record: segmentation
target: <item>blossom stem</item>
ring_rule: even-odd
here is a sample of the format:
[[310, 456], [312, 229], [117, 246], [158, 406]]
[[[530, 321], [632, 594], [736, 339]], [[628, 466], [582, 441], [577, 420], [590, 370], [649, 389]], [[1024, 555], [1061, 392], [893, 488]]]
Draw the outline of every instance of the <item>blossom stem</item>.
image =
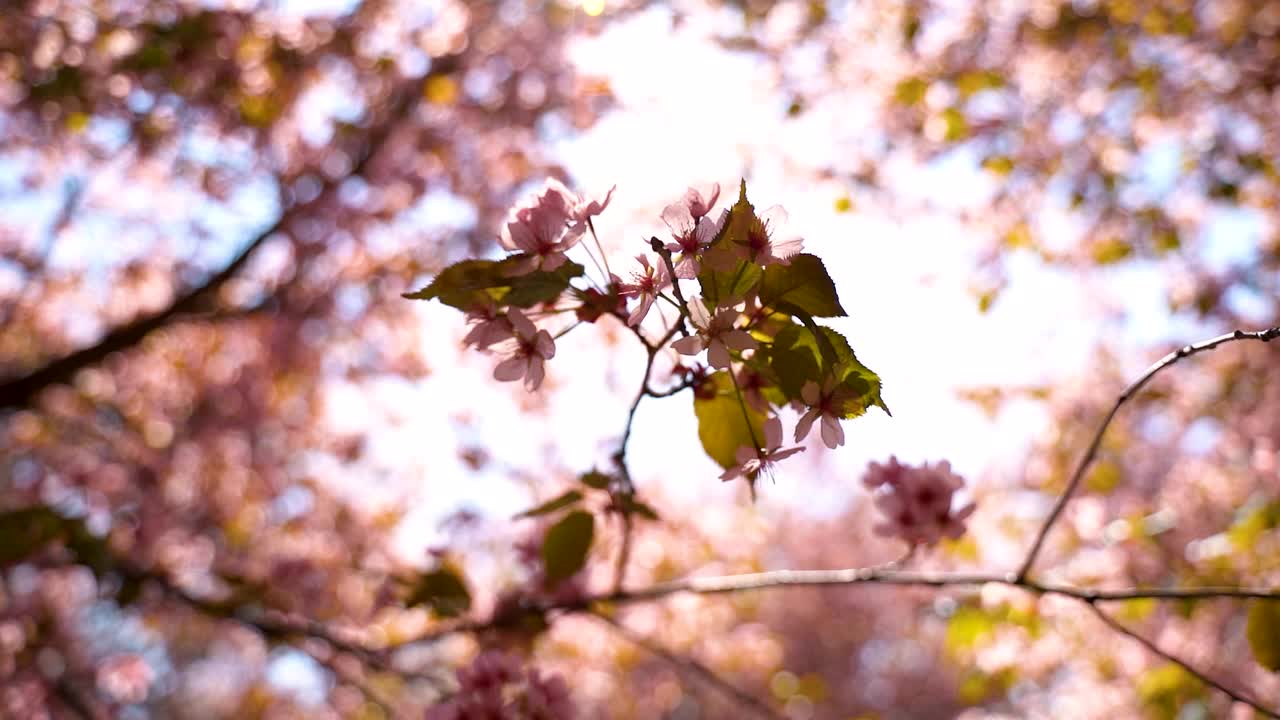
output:
[[556, 333], [553, 337], [553, 340], [557, 340], [580, 325], [582, 321], [577, 321]]
[[728, 373], [734, 388], [738, 403], [751, 439], [758, 452], [762, 452], [763, 448], [754, 431], [748, 410], [747, 409], [743, 395], [737, 381], [731, 365], [729, 366]]
[[613, 274], [609, 267], [607, 254], [604, 250], [602, 244], [599, 240], [592, 220], [589, 216], [587, 219], [587, 225], [598, 250], [599, 250], [604, 266], [604, 271], [606, 275], [606, 285]]

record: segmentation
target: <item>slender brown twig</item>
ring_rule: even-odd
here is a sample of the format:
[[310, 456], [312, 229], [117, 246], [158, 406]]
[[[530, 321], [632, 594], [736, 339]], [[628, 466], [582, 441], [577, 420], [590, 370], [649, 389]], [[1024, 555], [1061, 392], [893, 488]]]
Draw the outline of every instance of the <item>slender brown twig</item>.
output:
[[1280, 327], [1274, 327], [1266, 330], [1249, 332], [1239, 330], [1218, 336], [1202, 342], [1181, 347], [1150, 366], [1144, 373], [1121, 393], [1096, 431], [1085, 453], [1076, 466], [1066, 488], [1056, 501], [1037, 534], [1018, 572], [1018, 579], [1025, 579], [1032, 568], [1053, 526], [1082, 481], [1085, 473], [1095, 457], [1105, 432], [1122, 406], [1133, 397], [1153, 378], [1161, 371], [1192, 355], [1213, 349], [1223, 344], [1235, 341], [1248, 340], [1268, 342], [1280, 336]]

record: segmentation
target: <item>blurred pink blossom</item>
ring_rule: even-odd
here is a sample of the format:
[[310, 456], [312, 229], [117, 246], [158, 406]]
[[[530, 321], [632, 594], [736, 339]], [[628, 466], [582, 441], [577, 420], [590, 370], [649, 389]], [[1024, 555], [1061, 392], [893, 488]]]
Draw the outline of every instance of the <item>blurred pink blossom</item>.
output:
[[956, 511], [951, 510], [953, 494], [964, 486], [964, 480], [952, 472], [949, 463], [926, 464], [916, 467], [901, 464], [892, 455], [887, 464], [870, 463], [863, 481], [865, 486], [876, 492], [876, 505], [887, 518], [874, 528], [878, 535], [899, 537], [911, 545], [934, 544], [944, 537], [955, 539], [965, 532], [964, 521], [975, 509], [972, 503]]
[[123, 704], [136, 704], [146, 699], [149, 689], [155, 678], [154, 670], [139, 656], [131, 653], [112, 655], [104, 660], [97, 670], [96, 683], [99, 690], [114, 701]]
[[571, 701], [568, 686], [559, 675], [545, 676], [534, 668], [525, 668], [517, 656], [490, 650], [478, 655], [470, 666], [457, 671], [459, 686], [458, 693], [445, 702], [436, 705], [426, 711], [425, 720], [572, 720], [576, 713]]

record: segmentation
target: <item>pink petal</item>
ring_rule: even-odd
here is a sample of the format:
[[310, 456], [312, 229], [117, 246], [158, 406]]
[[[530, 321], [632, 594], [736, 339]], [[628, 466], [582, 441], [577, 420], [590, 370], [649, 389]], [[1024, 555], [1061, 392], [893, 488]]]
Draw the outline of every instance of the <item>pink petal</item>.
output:
[[822, 415], [821, 431], [823, 440], [825, 445], [832, 450], [844, 444], [844, 434], [840, 422], [834, 417], [830, 415]]
[[700, 271], [700, 264], [695, 255], [684, 254], [682, 258], [675, 266], [675, 277], [683, 279], [692, 279], [696, 278]]
[[649, 311], [655, 300], [655, 296], [650, 294], [641, 294], [637, 305], [631, 313], [628, 319], [628, 324], [632, 326], [636, 326], [642, 321]]
[[720, 338], [724, 344], [733, 349], [741, 351], [756, 348], [758, 344], [754, 338], [745, 330], [738, 329], [723, 333]]
[[708, 344], [708, 363], [713, 367], [719, 369], [726, 369], [731, 367], [732, 358], [725, 344], [718, 338], [712, 338]]
[[798, 421], [795, 430], [794, 437], [794, 441], [799, 442], [807, 436], [811, 428], [814, 421], [820, 416], [820, 411], [814, 408], [805, 413]]
[[704, 349], [703, 338], [700, 336], [695, 335], [683, 338], [672, 343], [672, 347], [679, 353], [683, 355], [696, 355]]
[[754, 459], [758, 459], [758, 449], [754, 447], [746, 445], [741, 445], [735, 452], [735, 459], [740, 465], [744, 465]]
[[528, 358], [517, 355], [502, 361], [495, 367], [493, 375], [495, 379], [505, 382], [518, 380], [524, 376], [528, 367]]
[[554, 357], [556, 353], [556, 347], [553, 339], [549, 333], [545, 330], [540, 330], [535, 337], [535, 350], [538, 356], [544, 359], [550, 359]]
[[666, 206], [662, 211], [661, 218], [674, 235], [681, 235], [694, 225], [695, 219], [690, 213], [687, 202], [683, 200]]
[[789, 216], [786, 210], [780, 205], [773, 205], [762, 212], [757, 216], [761, 222], [765, 225], [769, 235], [771, 238], [787, 221]]
[[803, 247], [803, 239], [799, 238], [784, 241], [771, 243], [770, 254], [782, 264], [788, 264], [789, 258], [801, 251]]
[[524, 384], [526, 390], [530, 392], [536, 391], [540, 385], [544, 377], [545, 372], [544, 367], [544, 363], [541, 357], [535, 355], [528, 359], [528, 367]]
[[687, 302], [689, 315], [695, 326], [701, 329], [705, 329], [709, 327], [711, 323], [711, 316], [703, 300], [699, 297], [696, 297]]
[[511, 324], [517, 336], [526, 339], [533, 338], [538, 330], [530, 319], [522, 312], [518, 309], [512, 308], [507, 311], [507, 317]]
[[770, 460], [773, 462], [777, 462], [801, 452], [803, 452], [807, 449], [803, 447], [794, 447], [777, 451], [770, 454]]
[[778, 448], [782, 442], [783, 434], [781, 421], [776, 415], [764, 423], [765, 445], [765, 449], [770, 450]]
[[728, 481], [743, 476], [744, 471], [741, 465], [726, 469], [719, 477], [723, 481]]

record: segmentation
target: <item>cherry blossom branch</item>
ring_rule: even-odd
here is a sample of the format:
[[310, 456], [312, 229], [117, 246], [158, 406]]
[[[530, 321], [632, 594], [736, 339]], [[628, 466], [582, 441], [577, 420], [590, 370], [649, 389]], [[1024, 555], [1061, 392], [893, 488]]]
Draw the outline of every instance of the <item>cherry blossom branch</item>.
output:
[[672, 290], [678, 303], [677, 308], [680, 314], [679, 326], [681, 334], [687, 337], [689, 334], [686, 323], [689, 322], [687, 302], [683, 296], [680, 286], [679, 279], [676, 275], [671, 251], [655, 237], [651, 239], [651, 247], [661, 259], [671, 279]]
[[1088, 602], [1088, 606], [1101, 621], [1114, 631], [1131, 638], [1143, 646], [1152, 653], [1182, 668], [1184, 671], [1229, 697], [1235, 701], [1249, 706], [1262, 715], [1272, 718], [1280, 718], [1279, 714], [1240, 692], [1233, 690], [1192, 666], [1187, 662], [1163, 650], [1149, 639], [1126, 627], [1114, 618], [1097, 607], [1096, 603]]
[[633, 631], [615, 619], [598, 613], [592, 613], [593, 617], [610, 626], [618, 635], [675, 667], [682, 674], [693, 677], [711, 686], [740, 705], [750, 710], [756, 715], [773, 720], [782, 720], [782, 716], [756, 697], [732, 684], [705, 665], [691, 657], [678, 655], [655, 642]]
[[1017, 574], [1019, 580], [1025, 579], [1033, 566], [1052, 528], [1077, 489], [1097, 453], [1106, 430], [1122, 406], [1139, 392], [1155, 375], [1185, 358], [1198, 353], [1210, 350], [1227, 343], [1242, 340], [1255, 340], [1267, 343], [1280, 336], [1280, 327], [1274, 327], [1266, 330], [1249, 332], [1238, 330], [1194, 344], [1181, 347], [1150, 366], [1144, 373], [1121, 393], [1096, 431], [1085, 453], [1078, 463], [1065, 489], [1055, 503], [1038, 532]]

